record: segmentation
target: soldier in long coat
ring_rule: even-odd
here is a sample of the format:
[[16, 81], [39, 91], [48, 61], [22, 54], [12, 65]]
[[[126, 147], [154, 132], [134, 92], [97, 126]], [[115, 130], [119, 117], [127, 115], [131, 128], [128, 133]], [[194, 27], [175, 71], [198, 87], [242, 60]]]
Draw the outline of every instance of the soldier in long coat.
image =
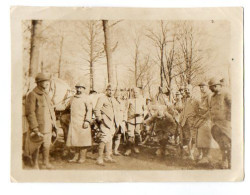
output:
[[209, 163], [209, 160], [207, 156], [210, 148], [212, 147], [212, 140], [213, 140], [211, 132], [211, 123], [209, 109], [210, 96], [207, 83], [203, 82], [202, 81], [199, 85], [201, 93], [201, 100], [199, 106], [198, 116], [197, 127], [198, 128], [197, 133], [197, 149], [198, 147], [200, 153], [199, 160], [200, 160], [199, 163]]
[[70, 101], [70, 123], [69, 128], [66, 145], [68, 147], [70, 147], [75, 150], [75, 154], [72, 160], [68, 162], [73, 162], [84, 163], [86, 159], [87, 149], [87, 148], [92, 146], [92, 140], [90, 124], [92, 117], [92, 106], [88, 96], [88, 91], [86, 88], [85, 84], [82, 82], [80, 82], [75, 85], [77, 91], [73, 98]]
[[29, 125], [29, 130], [25, 150], [32, 155], [34, 164], [34, 168], [39, 169], [38, 161], [39, 157], [39, 152], [41, 145], [43, 149], [43, 168], [49, 169], [53, 168], [49, 161], [49, 156], [52, 134], [53, 134], [52, 130], [56, 128], [56, 119], [51, 99], [48, 95], [48, 91], [50, 83], [50, 76], [39, 72], [35, 79], [38, 86], [32, 90], [27, 97], [25, 108], [27, 120]]
[[128, 100], [127, 107], [127, 120], [128, 132], [127, 130], [128, 137], [125, 155], [128, 156], [131, 154], [133, 148], [135, 153], [139, 153], [140, 152], [138, 146], [141, 141], [141, 133], [143, 126], [144, 121], [144, 117], [146, 113], [146, 106], [145, 99], [141, 96], [139, 88], [134, 88], [134, 97]]
[[222, 167], [225, 168], [230, 168], [231, 164], [231, 100], [230, 96], [227, 92], [227, 91], [222, 89], [222, 85], [220, 81], [216, 79], [212, 79], [209, 81], [209, 85], [210, 89], [213, 93], [211, 97], [210, 106], [210, 112], [212, 124], [211, 132], [213, 137], [218, 144], [222, 153]]
[[[113, 163], [116, 162], [111, 156], [112, 154], [112, 140], [115, 133], [115, 111], [117, 104], [115, 99], [113, 98], [114, 90], [111, 85], [108, 85], [106, 91], [106, 95], [98, 98], [96, 106], [94, 110], [97, 122], [98, 122], [100, 130], [100, 142], [98, 148], [98, 153], [97, 164], [102, 166], [104, 165], [104, 161]], [[106, 151], [105, 158], [103, 158], [104, 150]]]
[[199, 102], [193, 97], [192, 96], [190, 90], [187, 90], [186, 95], [186, 99], [184, 103], [183, 110], [180, 117], [180, 124], [182, 129], [181, 136], [182, 146], [186, 145], [188, 146], [189, 158], [192, 160], [194, 160], [194, 151], [196, 147], [196, 141], [197, 129], [196, 125], [197, 119], [197, 115], [199, 107]]

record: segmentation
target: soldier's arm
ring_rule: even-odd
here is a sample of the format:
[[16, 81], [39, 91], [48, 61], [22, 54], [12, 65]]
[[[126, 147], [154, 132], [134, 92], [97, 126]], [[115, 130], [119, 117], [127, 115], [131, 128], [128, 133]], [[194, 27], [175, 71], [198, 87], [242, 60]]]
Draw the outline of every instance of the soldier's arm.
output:
[[231, 118], [231, 98], [229, 94], [227, 92], [225, 95], [225, 100], [224, 98], [227, 109], [227, 117], [226, 115], [227, 120], [229, 120], [230, 122]]
[[27, 97], [27, 99], [25, 107], [26, 116], [28, 121], [29, 127], [32, 130], [34, 130], [39, 127], [38, 122], [36, 116], [36, 112], [35, 114], [36, 108], [36, 99], [35, 95], [31, 92]]
[[96, 117], [97, 120], [100, 121], [102, 120], [101, 109], [103, 106], [104, 102], [103, 101], [103, 97], [99, 97], [96, 104], [94, 111], [94, 113]]
[[86, 104], [86, 114], [85, 121], [89, 122], [90, 124], [92, 117], [92, 104], [90, 100], [88, 99], [85, 104]]

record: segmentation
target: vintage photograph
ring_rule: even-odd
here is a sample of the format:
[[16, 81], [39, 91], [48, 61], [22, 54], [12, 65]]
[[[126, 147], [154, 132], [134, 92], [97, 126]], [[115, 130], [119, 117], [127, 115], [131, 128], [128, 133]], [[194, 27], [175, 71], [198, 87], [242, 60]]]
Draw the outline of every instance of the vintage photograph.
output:
[[[20, 20], [21, 44], [21, 60], [18, 65], [22, 82], [17, 84], [22, 88], [22, 115], [22, 128], [20, 149], [21, 167], [22, 171], [109, 170], [166, 170], [210, 170], [230, 171], [232, 167], [232, 115], [234, 72], [233, 64], [236, 59], [232, 53], [232, 40], [234, 36], [230, 20], [222, 19], [165, 19], [161, 17], [157, 19], [134, 19], [117, 17], [93, 19], [89, 18], [68, 19], [64, 17], [60, 19], [48, 18], [25, 18]], [[242, 69], [242, 64], [238, 64], [238, 69]], [[238, 78], [241, 83], [243, 78]], [[238, 131], [244, 131], [239, 127]]]

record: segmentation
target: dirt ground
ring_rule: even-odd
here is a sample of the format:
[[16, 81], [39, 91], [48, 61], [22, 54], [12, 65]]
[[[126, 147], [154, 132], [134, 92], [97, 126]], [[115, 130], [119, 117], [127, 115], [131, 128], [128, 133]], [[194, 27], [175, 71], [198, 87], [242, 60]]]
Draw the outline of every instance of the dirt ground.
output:
[[[72, 157], [72, 153], [65, 157], [61, 154], [63, 153], [64, 144], [61, 140], [52, 147], [51, 152], [51, 156], [50, 160], [55, 170], [187, 170], [210, 169], [220, 169], [218, 162], [220, 158], [220, 153], [218, 149], [211, 150], [209, 155], [212, 156], [212, 162], [208, 164], [198, 164], [197, 161], [193, 161], [188, 159], [183, 159], [178, 152], [178, 150], [173, 146], [168, 148], [169, 155], [160, 157], [155, 155], [157, 148], [148, 146], [140, 146], [140, 154], [131, 153], [133, 154], [128, 157], [123, 155], [119, 156], [112, 156], [118, 162], [114, 163], [105, 163], [105, 166], [100, 166], [96, 164], [97, 153], [93, 149], [89, 150], [87, 154], [87, 158], [86, 162], [82, 164], [74, 163], [69, 163], [68, 160]], [[119, 148], [122, 155], [125, 151], [124, 146], [122, 143]], [[29, 166], [24, 166], [25, 169], [30, 169]], [[39, 160], [42, 162], [42, 159]], [[96, 148], [97, 146], [93, 147]]]

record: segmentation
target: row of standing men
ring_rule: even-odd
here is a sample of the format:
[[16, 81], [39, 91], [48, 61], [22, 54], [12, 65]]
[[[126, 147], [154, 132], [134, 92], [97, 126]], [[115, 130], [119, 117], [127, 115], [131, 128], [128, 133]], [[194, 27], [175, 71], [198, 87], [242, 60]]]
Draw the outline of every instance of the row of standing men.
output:
[[[165, 93], [160, 93], [157, 97], [157, 104], [150, 105], [150, 100], [146, 102], [140, 93], [140, 89], [136, 88], [133, 90], [134, 96], [126, 101], [123, 100], [122, 96], [118, 90], [114, 91], [113, 87], [108, 85], [105, 95], [99, 97], [95, 103], [89, 94], [87, 88], [84, 83], [80, 82], [76, 85], [76, 93], [67, 104], [62, 105], [62, 110], [70, 109], [70, 120], [67, 135], [66, 146], [74, 150], [74, 157], [69, 161], [72, 162], [84, 163], [86, 159], [87, 150], [93, 144], [91, 129], [94, 120], [99, 131], [98, 136], [99, 139], [97, 165], [104, 165], [104, 162], [115, 162], [112, 156], [112, 147], [114, 139], [114, 155], [120, 155], [118, 150], [122, 134], [126, 133], [128, 137], [126, 144], [126, 150], [125, 155], [130, 155], [132, 151], [139, 153], [139, 144], [141, 141], [141, 132], [145, 123], [147, 132], [156, 131], [160, 138], [161, 147], [160, 152], [165, 149], [166, 144], [170, 136], [174, 135], [181, 137], [181, 146], [187, 145], [189, 149], [189, 153], [191, 160], [193, 157], [193, 149], [197, 143], [197, 129], [203, 129], [203, 139], [211, 143], [211, 133], [221, 149], [223, 158], [223, 162], [230, 162], [230, 157], [231, 138], [228, 132], [230, 132], [230, 118], [228, 115], [230, 112], [230, 97], [220, 90], [221, 83], [215, 80], [210, 80], [209, 85], [213, 95], [206, 95], [207, 91], [202, 89], [208, 86], [204, 83], [200, 85], [202, 96], [201, 102], [197, 102], [190, 94], [190, 91], [185, 91], [181, 89], [176, 95], [176, 103], [170, 104]], [[49, 98], [46, 94], [46, 89], [49, 84], [49, 77], [43, 74], [38, 74], [36, 78], [37, 86], [27, 97], [26, 114], [30, 129], [29, 137], [33, 140], [36, 138], [36, 145], [31, 152], [35, 168], [39, 168], [38, 162], [39, 150], [43, 145], [43, 166], [48, 169], [53, 168], [49, 162], [49, 154], [51, 139], [53, 136], [53, 130], [57, 128], [53, 106]], [[200, 147], [205, 158], [209, 147]]]

